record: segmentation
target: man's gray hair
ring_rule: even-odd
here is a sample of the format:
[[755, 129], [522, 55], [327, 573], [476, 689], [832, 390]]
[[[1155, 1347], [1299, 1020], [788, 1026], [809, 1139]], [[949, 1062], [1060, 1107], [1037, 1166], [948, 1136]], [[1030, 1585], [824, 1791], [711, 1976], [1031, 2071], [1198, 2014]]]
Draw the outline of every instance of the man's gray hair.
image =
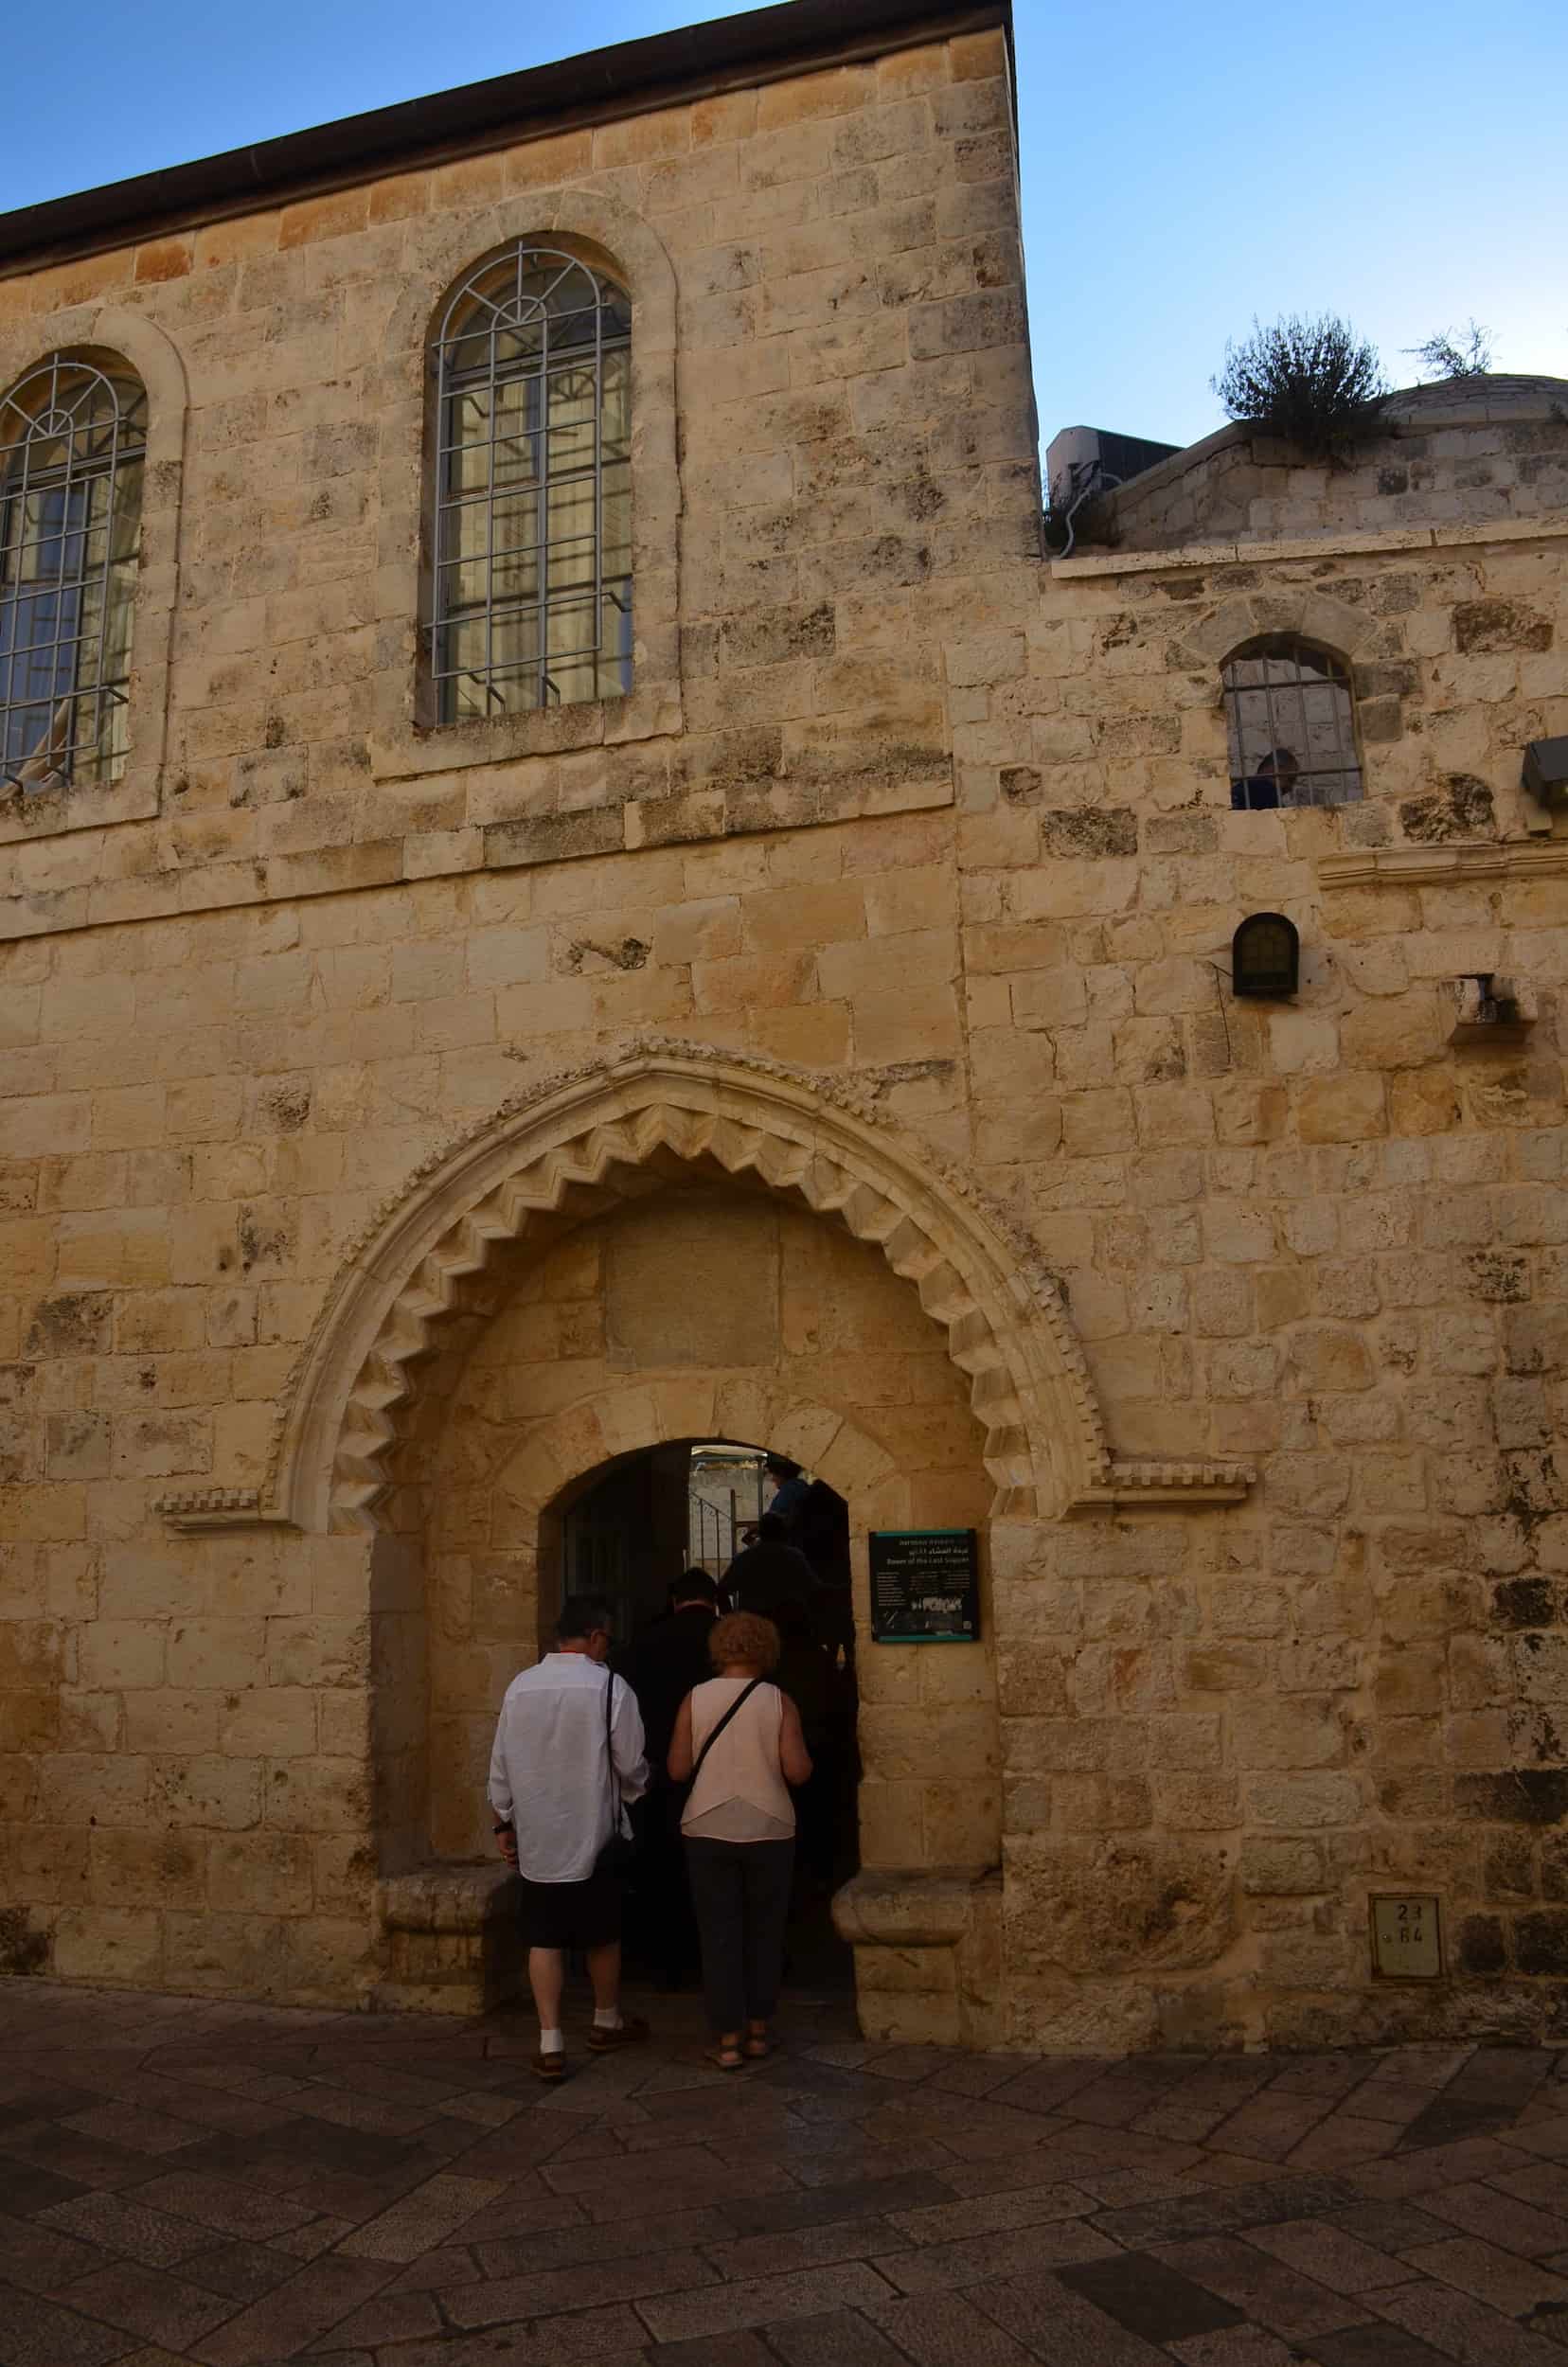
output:
[[569, 1594], [563, 1599], [556, 1626], [556, 1640], [561, 1643], [582, 1641], [596, 1632], [613, 1633], [614, 1622], [612, 1607], [605, 1597], [585, 1593]]

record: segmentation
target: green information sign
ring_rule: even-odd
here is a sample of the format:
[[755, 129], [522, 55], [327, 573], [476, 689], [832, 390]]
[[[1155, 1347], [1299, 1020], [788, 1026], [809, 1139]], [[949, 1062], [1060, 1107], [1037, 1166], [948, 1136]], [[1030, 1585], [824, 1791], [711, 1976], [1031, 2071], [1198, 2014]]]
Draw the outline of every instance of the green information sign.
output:
[[977, 1533], [974, 1529], [869, 1533], [869, 1556], [872, 1633], [874, 1642], [973, 1642], [980, 1634]]

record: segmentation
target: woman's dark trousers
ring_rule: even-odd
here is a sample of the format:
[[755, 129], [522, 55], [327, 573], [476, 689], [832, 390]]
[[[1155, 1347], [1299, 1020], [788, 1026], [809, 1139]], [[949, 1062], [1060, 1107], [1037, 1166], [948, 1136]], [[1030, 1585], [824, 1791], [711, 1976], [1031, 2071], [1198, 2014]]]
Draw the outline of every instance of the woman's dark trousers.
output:
[[691, 1893], [701, 1939], [705, 2007], [711, 2027], [719, 2035], [740, 2031], [747, 2020], [770, 2021], [776, 2010], [791, 1892], [794, 1842], [788, 1840], [742, 1843], [688, 1836], [686, 1845]]

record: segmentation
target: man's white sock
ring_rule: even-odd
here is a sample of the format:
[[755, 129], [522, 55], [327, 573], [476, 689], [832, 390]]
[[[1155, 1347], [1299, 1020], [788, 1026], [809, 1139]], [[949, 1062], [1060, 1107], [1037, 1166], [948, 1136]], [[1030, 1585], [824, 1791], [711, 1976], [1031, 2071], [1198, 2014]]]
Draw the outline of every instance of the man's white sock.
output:
[[564, 2049], [563, 2034], [561, 2028], [546, 2029], [542, 2027], [540, 2037], [540, 2053], [546, 2055], [563, 2053]]
[[618, 2005], [611, 2008], [596, 2008], [594, 2016], [594, 2027], [603, 2029], [619, 2029], [622, 2025], [622, 2014]]

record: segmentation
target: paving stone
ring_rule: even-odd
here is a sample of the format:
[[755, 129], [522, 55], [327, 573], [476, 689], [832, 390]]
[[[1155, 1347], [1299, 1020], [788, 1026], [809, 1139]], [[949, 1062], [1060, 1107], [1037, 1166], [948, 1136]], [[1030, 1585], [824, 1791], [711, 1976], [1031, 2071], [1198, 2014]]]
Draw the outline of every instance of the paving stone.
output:
[[1347, 2173], [1348, 2180], [1361, 2192], [1376, 2200], [1402, 2200], [1446, 2185], [1477, 2179], [1496, 2180], [1522, 2167], [1518, 2151], [1485, 2136], [1414, 2153], [1401, 2153]]
[[872, 2217], [830, 2223], [775, 2234], [739, 2238], [730, 2242], [704, 2246], [704, 2252], [724, 2280], [750, 2278], [860, 2258], [874, 2258], [909, 2250], [907, 2239], [884, 2218]]
[[1162, 2202], [1096, 2214], [1096, 2226], [1127, 2246], [1142, 2246], [1235, 2231], [1272, 2221], [1320, 2215], [1353, 2205], [1358, 2198], [1351, 2184], [1330, 2178], [1285, 2175], [1276, 2180], [1254, 2180], [1227, 2188], [1214, 2188]]
[[1327, 2216], [1325, 2223], [1341, 2228], [1367, 2245], [1396, 2257], [1420, 2244], [1443, 2240], [1446, 2223], [1425, 2208], [1409, 2203], [1364, 2203], [1351, 2210]]
[[454, 2287], [439, 2295], [444, 2311], [454, 2324], [465, 2329], [565, 2313], [574, 2309], [717, 2286], [718, 2272], [693, 2251], [652, 2253], [626, 2260], [591, 2264], [532, 2274], [472, 2282]]
[[430, 2292], [382, 2292], [331, 2329], [330, 2340], [332, 2346], [356, 2344], [370, 2348], [400, 2343], [440, 2334], [444, 2322]]
[[731, 2231], [741, 2235], [780, 2234], [842, 2218], [886, 2216], [900, 2209], [952, 2203], [951, 2191], [931, 2172], [916, 2172], [881, 2179], [857, 2180], [758, 2197], [732, 2196], [716, 2207]]
[[139, 2105], [126, 2103], [100, 2107], [76, 2115], [62, 2125], [88, 2138], [122, 2146], [133, 2152], [159, 2155], [172, 2153], [203, 2140], [203, 2128]]
[[[737, 2189], [734, 2168], [702, 2147], [682, 2147], [631, 2157], [546, 2166], [542, 2175], [557, 2193], [579, 2198], [593, 2219], [615, 2219], [631, 2212], [652, 2192], [670, 2209], [722, 2202]], [[762, 2167], [755, 2191], [773, 2192], [790, 2189], [792, 2181], [782, 2166]]]
[[220, 2234], [258, 2240], [305, 2225], [312, 2216], [308, 2210], [271, 2192], [213, 2176], [179, 2171], [151, 2179], [135, 2190], [134, 2200]]
[[462, 2231], [474, 2251], [481, 2272], [491, 2278], [678, 2250], [712, 2241], [722, 2244], [732, 2235], [724, 2215], [711, 2208], [629, 2220], [621, 2224], [577, 2221], [571, 2225], [498, 2241], [472, 2243], [473, 2226]]
[[93, 2190], [88, 2184], [44, 2169], [0, 2159], [0, 2211], [23, 2219]]
[[1508, 2132], [1508, 2144], [1530, 2153], [1556, 2159], [1568, 2159], [1568, 2112], [1559, 2111], [1543, 2118], [1523, 2121], [1516, 2124]]
[[1357, 2322], [1367, 2314], [1364, 2305], [1339, 2295], [1236, 2237], [1217, 2236], [1152, 2248], [1163, 2261], [1236, 2305], [1238, 2311], [1273, 2331], [1298, 2341]]
[[1315, 2339], [1313, 2349], [1318, 2367], [1452, 2367], [1452, 2354], [1436, 2350], [1405, 2330], [1380, 2321]]
[[1368, 2303], [1378, 2316], [1393, 2323], [1464, 2367], [1562, 2367], [1562, 2346], [1546, 2337], [1524, 2328], [1455, 2289], [1424, 2282], [1396, 2287]]
[[1487, 2182], [1502, 2193], [1553, 2213], [1568, 2214], [1568, 2164], [1536, 2162], [1523, 2166], [1512, 2166], [1492, 2175]]
[[[791, 2367], [905, 2367], [904, 2355], [874, 2325], [857, 2312], [844, 2311], [775, 2323], [768, 2331], [769, 2349]], [[687, 2362], [676, 2358], [687, 2346], [658, 2347], [651, 2356], [660, 2367], [687, 2367]], [[709, 2361], [692, 2345], [689, 2367], [709, 2367]], [[773, 2367], [771, 2356], [764, 2359], [759, 2354], [758, 2367]], [[728, 2363], [716, 2357], [710, 2367], [728, 2367]]]
[[1337, 2111], [1310, 2130], [1287, 2157], [1292, 2168], [1330, 2172], [1375, 2160], [1386, 2151], [1390, 2134], [1389, 2125], [1368, 2117], [1362, 2117]]
[[9, 2284], [41, 2295], [54, 2292], [109, 2262], [110, 2255], [98, 2247], [49, 2226], [0, 2214], [0, 2270]]
[[859, 2262], [736, 2283], [639, 2304], [638, 2313], [656, 2340], [664, 2342], [739, 2328], [761, 2326], [791, 2316], [818, 2315], [846, 2307], [866, 2307], [889, 2297], [889, 2287], [873, 2269]]
[[622, 2306], [538, 2323], [531, 2326], [487, 2330], [458, 2337], [447, 2332], [432, 2340], [401, 2345], [383, 2354], [386, 2367], [645, 2367], [649, 2355], [646, 2331], [629, 2307]]
[[893, 2225], [913, 2243], [924, 2245], [1086, 2216], [1096, 2208], [1095, 2198], [1072, 2185], [1054, 2184], [1007, 2191], [991, 2195], [889, 2214]]
[[997, 2285], [971, 2287], [964, 2296], [998, 2327], [1025, 2345], [1031, 2356], [1050, 2360], [1053, 2367], [1167, 2367], [1168, 2352], [1155, 2347], [1051, 2275], [1039, 2275]]
[[1506, 2129], [1514, 2116], [1508, 2107], [1458, 2099], [1447, 2095], [1434, 2099], [1406, 2129], [1401, 2144], [1408, 2148], [1429, 2148], [1482, 2137]]
[[1507, 2251], [1537, 2259], [1568, 2249], [1568, 2218], [1537, 2209], [1518, 2197], [1480, 2182], [1465, 2182], [1424, 2197], [1424, 2211], [1437, 2220], [1450, 2223]]
[[986, 2316], [963, 2294], [945, 2291], [866, 2306], [868, 2316], [920, 2367], [1027, 2367], [1034, 2355], [998, 2322]]
[[141, 2204], [137, 2200], [105, 2193], [86, 2196], [52, 2207], [40, 2216], [49, 2224], [100, 2246], [105, 2251], [129, 2257], [154, 2268], [174, 2267], [194, 2252], [209, 2248], [209, 2233]]
[[1408, 2268], [1454, 2287], [1508, 2316], [1521, 2317], [1546, 2304], [1558, 2309], [1568, 2308], [1568, 2282], [1537, 2262], [1528, 2261], [1477, 2238], [1466, 2236], [1416, 2249], [1405, 2256]]
[[149, 2269], [132, 2262], [118, 2262], [85, 2278], [71, 2289], [71, 2306], [149, 2340], [181, 2351], [235, 2313], [234, 2302], [165, 2272]]
[[1186, 2367], [1298, 2367], [1304, 2354], [1281, 2339], [1254, 2324], [1246, 2323], [1215, 2332], [1175, 2340], [1167, 2347]]
[[230, 2298], [235, 2305], [257, 2299], [297, 2271], [297, 2261], [271, 2247], [235, 2240], [195, 2254], [181, 2263], [180, 2273], [186, 2280]]
[[386, 2264], [330, 2256], [316, 2260], [190, 2348], [207, 2367], [262, 2367], [264, 2362], [308, 2346], [322, 2347], [320, 2338], [389, 2280], [391, 2269]]
[[[777, 2353], [751, 2331], [739, 2331], [726, 2336], [696, 2338], [692, 2340], [653, 2346], [646, 2355], [650, 2367], [777, 2367]], [[905, 2367], [897, 2353], [887, 2353], [895, 2367]], [[805, 2323], [821, 2324], [827, 2322], [818, 2320]]]
[[1119, 2257], [1121, 2248], [1083, 2221], [1055, 2221], [891, 2254], [878, 2262], [882, 2274], [902, 2292], [918, 2293], [1020, 2275], [1072, 2263], [1082, 2263]]
[[137, 2346], [135, 2337], [95, 2322], [46, 2300], [0, 2286], [0, 2356], [9, 2367], [105, 2367]]
[[332, 2249], [352, 2229], [353, 2221], [325, 2216], [314, 2219], [303, 2227], [277, 2234], [269, 2240], [270, 2248], [296, 2259], [311, 2260]]
[[99, 2192], [137, 2182], [147, 2175], [147, 2157], [51, 2123], [32, 2123], [8, 2132], [2, 2153], [31, 2171], [50, 2173], [81, 2188]]
[[1112, 2259], [1059, 2269], [1059, 2282], [1130, 2330], [1157, 2344], [1235, 2324], [1244, 2313], [1151, 2254], [1130, 2251]]
[[1320, 2219], [1309, 2218], [1248, 2229], [1245, 2240], [1340, 2294], [1350, 2295], [1385, 2287], [1416, 2272], [1376, 2248]]
[[404, 2265], [447, 2238], [505, 2190], [499, 2182], [442, 2173], [421, 2183], [384, 2213], [345, 2238], [338, 2250], [350, 2255]]

